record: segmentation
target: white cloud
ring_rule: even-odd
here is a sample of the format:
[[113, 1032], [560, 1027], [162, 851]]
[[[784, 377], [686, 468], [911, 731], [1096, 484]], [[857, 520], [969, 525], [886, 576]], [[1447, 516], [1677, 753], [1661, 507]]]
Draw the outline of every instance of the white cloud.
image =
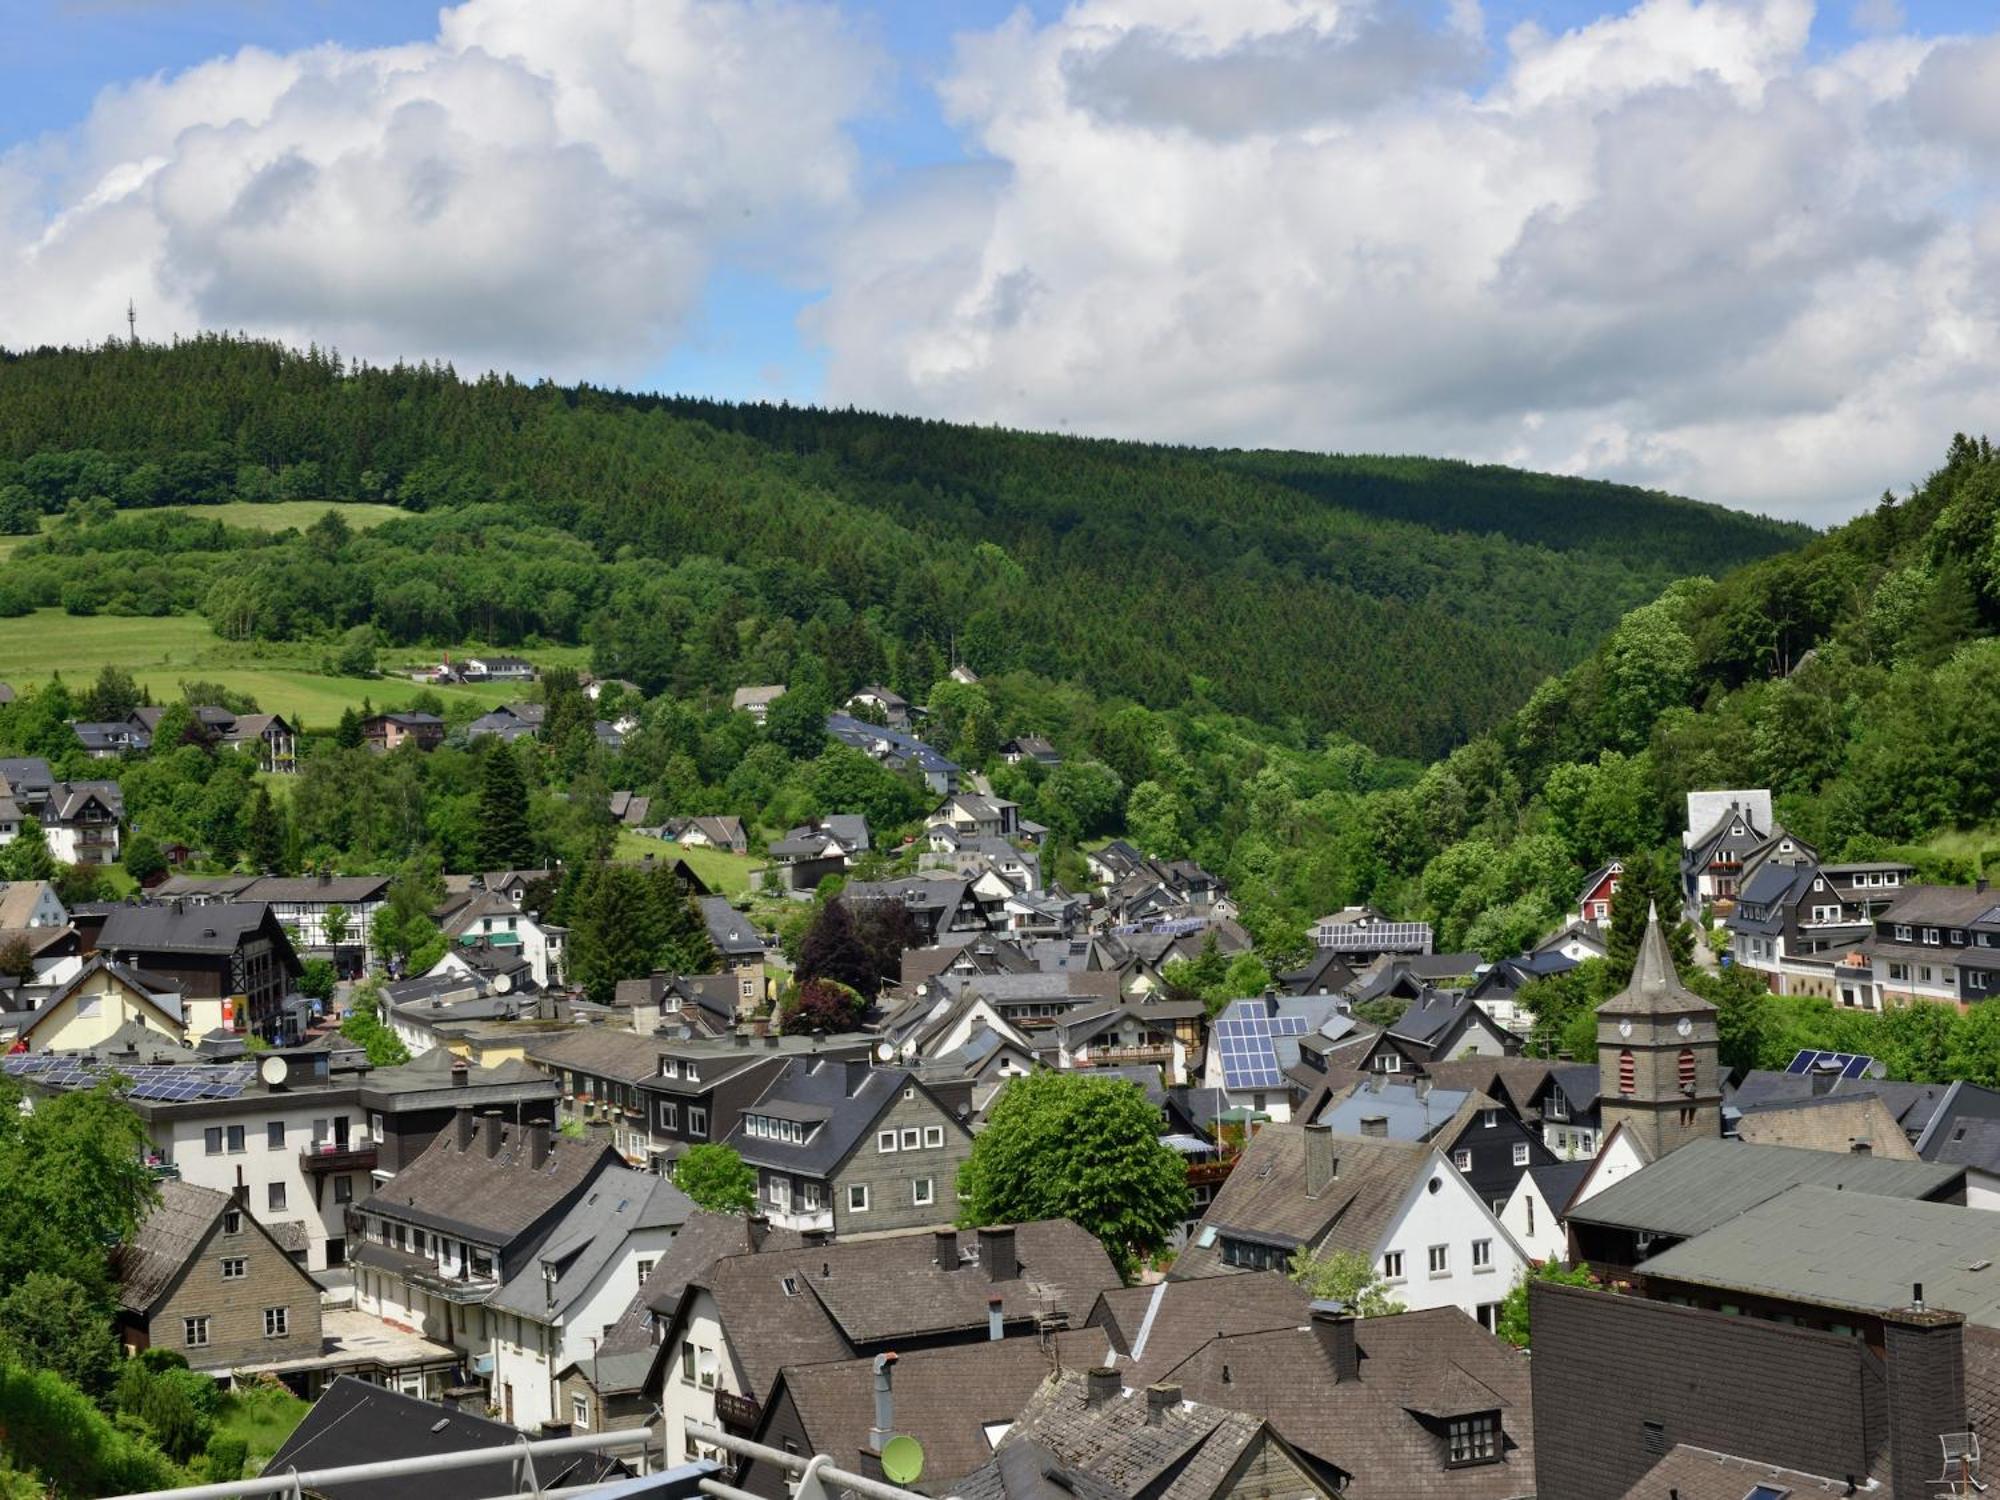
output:
[[601, 379], [635, 376], [651, 363], [692, 308], [719, 255], [787, 262], [849, 209], [857, 162], [844, 126], [871, 98], [879, 59], [830, 7], [751, 0], [602, 0], [558, 7], [541, 0], [471, 0], [442, 13], [430, 42], [361, 52], [328, 46], [280, 56], [256, 49], [105, 92], [79, 128], [0, 156], [0, 340], [15, 345], [99, 336], [120, 328], [130, 294], [150, 335], [226, 326], [333, 344], [371, 358], [428, 357]]
[[1472, 6], [1336, 0], [1083, 0], [1048, 25], [1020, 16], [962, 41], [942, 97], [988, 169], [910, 184], [848, 243], [809, 325], [829, 349], [829, 398], [980, 420], [1193, 442], [1451, 453], [1624, 478], [1742, 505], [1828, 520], [1926, 472], [1956, 429], [1978, 430], [2000, 406], [2000, 237], [1991, 176], [2000, 139], [2000, 42], [1874, 37], [1832, 57], [1810, 51], [1811, 0], [1650, 0], [1561, 36], [1519, 27], [1494, 48]]

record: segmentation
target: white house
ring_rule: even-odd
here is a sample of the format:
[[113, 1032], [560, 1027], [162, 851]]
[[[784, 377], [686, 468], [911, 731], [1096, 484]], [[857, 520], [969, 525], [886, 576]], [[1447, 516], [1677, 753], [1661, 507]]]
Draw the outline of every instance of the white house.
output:
[[1637, 1137], [1620, 1122], [1604, 1135], [1587, 1172], [1571, 1197], [1571, 1206], [1584, 1202], [1613, 1183], [1647, 1166], [1651, 1159]]
[[1567, 1235], [1563, 1217], [1570, 1195], [1587, 1169], [1582, 1163], [1560, 1163], [1552, 1166], [1534, 1167], [1522, 1175], [1500, 1216], [1501, 1223], [1534, 1261], [1560, 1260], [1567, 1256]]
[[621, 1167], [605, 1170], [557, 1224], [541, 1247], [487, 1300], [495, 1388], [511, 1390], [513, 1423], [527, 1429], [569, 1417], [558, 1408], [558, 1374], [571, 1363], [588, 1359], [607, 1330], [627, 1308], [693, 1208], [688, 1199], [663, 1178], [648, 1172]]

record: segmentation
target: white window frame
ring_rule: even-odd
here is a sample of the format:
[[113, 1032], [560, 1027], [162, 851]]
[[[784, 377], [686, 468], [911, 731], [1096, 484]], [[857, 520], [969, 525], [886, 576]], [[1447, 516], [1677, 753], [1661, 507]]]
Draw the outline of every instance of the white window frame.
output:
[[220, 1260], [221, 1280], [228, 1281], [247, 1279], [247, 1258], [243, 1256], [228, 1256]]
[[1455, 1152], [1453, 1158], [1453, 1166], [1462, 1173], [1472, 1171], [1472, 1152], [1468, 1149], [1462, 1149]]
[[1427, 1247], [1427, 1260], [1428, 1274], [1435, 1279], [1450, 1276], [1449, 1246], [1444, 1244], [1438, 1244]]
[[1471, 1241], [1471, 1264], [1474, 1271], [1493, 1269], [1492, 1250], [1492, 1242], [1489, 1237]]
[[913, 1205], [917, 1207], [934, 1206], [936, 1201], [935, 1179], [931, 1177], [912, 1179]]
[[904, 1151], [911, 1151], [921, 1149], [922, 1145], [922, 1132], [920, 1128], [914, 1127], [904, 1127], [900, 1133], [900, 1149]]
[[588, 1397], [581, 1393], [572, 1393], [572, 1426], [581, 1431], [590, 1431], [590, 1412]]
[[1531, 1150], [1528, 1142], [1516, 1142], [1513, 1147], [1512, 1156], [1512, 1164], [1517, 1167], [1529, 1165], [1531, 1157]]
[[277, 1306], [264, 1308], [264, 1337], [268, 1339], [284, 1338], [289, 1336], [289, 1306]]
[[944, 1131], [942, 1126], [925, 1126], [923, 1144], [926, 1149], [933, 1149], [942, 1148], [944, 1144]]
[[1404, 1279], [1404, 1254], [1399, 1250], [1385, 1252], [1382, 1258], [1382, 1274], [1385, 1281], [1400, 1282]]
[[889, 1154], [898, 1151], [898, 1132], [892, 1129], [878, 1131], [877, 1148], [879, 1154]]
[[849, 1213], [863, 1213], [870, 1211], [870, 1193], [867, 1184], [850, 1184], [847, 1189], [848, 1209]]

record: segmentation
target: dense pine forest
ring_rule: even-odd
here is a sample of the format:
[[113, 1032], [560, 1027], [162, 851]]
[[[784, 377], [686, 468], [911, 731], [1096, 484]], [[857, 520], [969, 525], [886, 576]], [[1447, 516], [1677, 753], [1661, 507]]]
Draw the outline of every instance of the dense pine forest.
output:
[[[955, 654], [985, 676], [1021, 672], [1158, 709], [1193, 701], [1284, 729], [1301, 744], [1333, 731], [1391, 755], [1434, 757], [1493, 725], [1547, 675], [1576, 663], [1619, 615], [1685, 574], [1709, 574], [1798, 545], [1804, 530], [1622, 487], [1431, 461], [1208, 452], [1040, 436], [843, 412], [660, 399], [492, 379], [461, 381], [445, 368], [349, 368], [334, 356], [221, 337], [180, 344], [27, 353], [0, 359], [0, 530], [30, 531], [54, 514], [66, 522], [16, 551], [0, 585], [0, 611], [59, 605], [75, 613], [202, 613], [229, 638], [324, 639], [366, 626], [385, 644], [590, 642], [601, 670], [686, 699], [787, 677], [801, 652], [822, 660], [835, 693], [878, 679], [920, 702]], [[262, 537], [156, 507], [267, 498], [390, 501], [411, 515], [359, 538]]]

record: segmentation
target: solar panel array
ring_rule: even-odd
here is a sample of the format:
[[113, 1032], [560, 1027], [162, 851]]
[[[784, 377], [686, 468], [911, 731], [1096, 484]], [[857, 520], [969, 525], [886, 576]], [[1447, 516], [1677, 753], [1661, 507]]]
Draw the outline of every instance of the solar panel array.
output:
[[1325, 925], [1317, 930], [1316, 939], [1318, 947], [1336, 952], [1383, 951], [1430, 952], [1433, 937], [1431, 925], [1423, 923], [1382, 923], [1362, 925]]
[[1260, 1014], [1224, 1017], [1216, 1023], [1214, 1039], [1221, 1056], [1225, 1089], [1276, 1088], [1281, 1081], [1268, 1018]]
[[1813, 1072], [1837, 1070], [1842, 1079], [1858, 1079], [1866, 1076], [1875, 1063], [1873, 1056], [1804, 1049], [1797, 1052], [1785, 1070], [1788, 1075], [1804, 1075]]
[[104, 1076], [114, 1072], [130, 1082], [129, 1098], [162, 1102], [233, 1098], [240, 1094], [252, 1079], [253, 1069], [250, 1063], [145, 1065], [116, 1066], [78, 1054], [14, 1054], [0, 1059], [0, 1067], [8, 1076], [30, 1080], [49, 1089], [91, 1088]]

